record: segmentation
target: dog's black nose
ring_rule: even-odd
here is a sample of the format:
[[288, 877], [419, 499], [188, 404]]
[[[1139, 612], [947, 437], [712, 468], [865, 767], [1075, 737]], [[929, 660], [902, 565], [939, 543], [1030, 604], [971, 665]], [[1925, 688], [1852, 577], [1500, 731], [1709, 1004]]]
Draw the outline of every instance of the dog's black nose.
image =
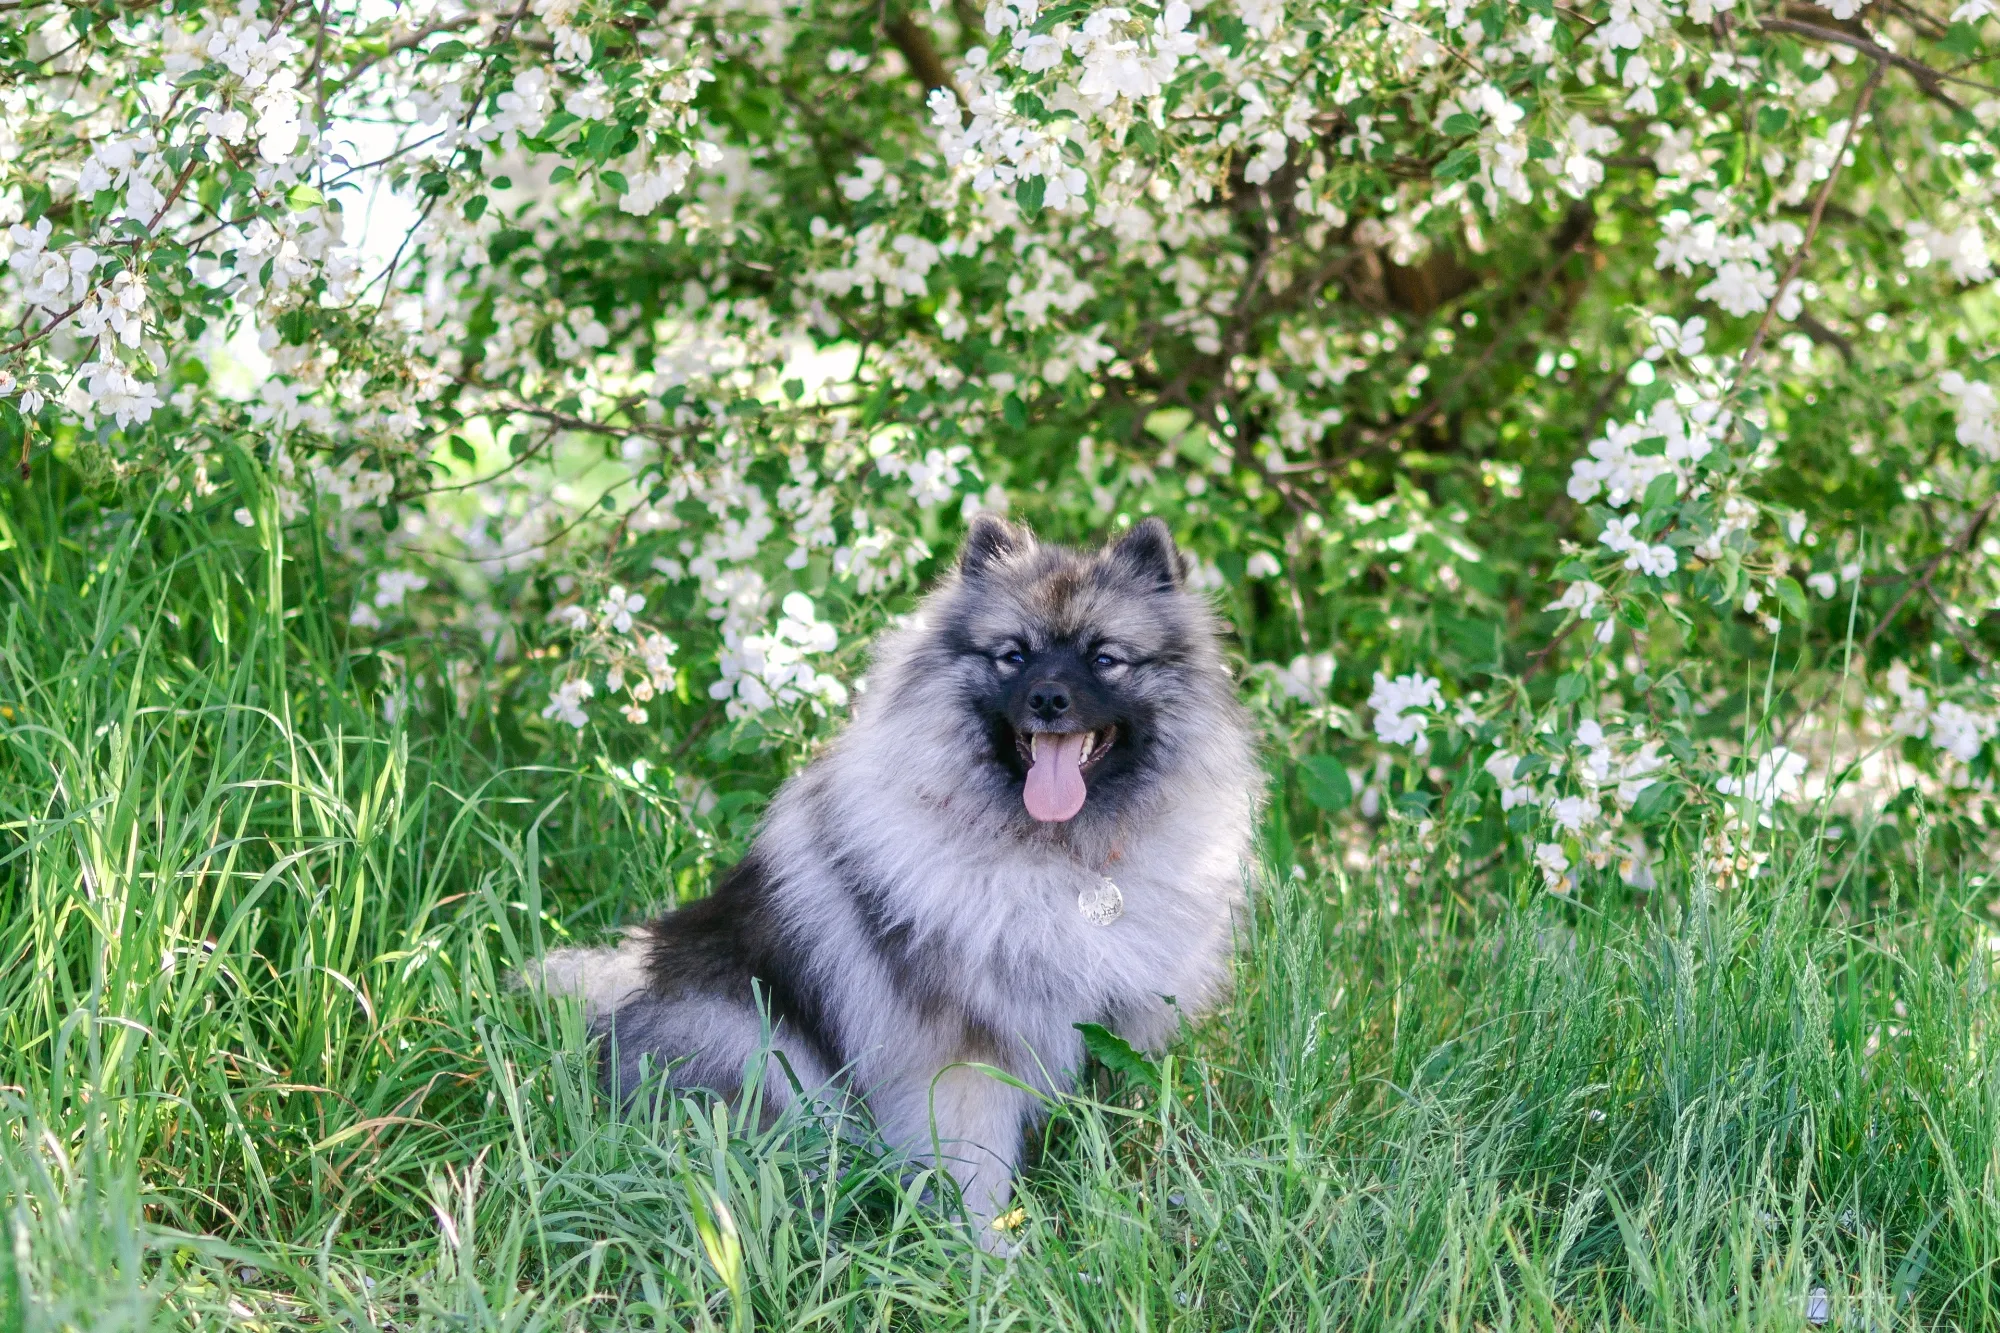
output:
[[1057, 682], [1046, 679], [1031, 686], [1027, 702], [1030, 709], [1035, 715], [1045, 721], [1055, 721], [1069, 710], [1071, 701], [1068, 689]]

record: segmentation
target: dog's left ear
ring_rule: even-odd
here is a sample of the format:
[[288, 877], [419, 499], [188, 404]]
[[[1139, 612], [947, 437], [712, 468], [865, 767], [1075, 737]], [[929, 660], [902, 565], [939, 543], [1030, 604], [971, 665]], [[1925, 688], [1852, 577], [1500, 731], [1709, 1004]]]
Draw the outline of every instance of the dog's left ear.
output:
[[1143, 582], [1160, 591], [1178, 590], [1183, 584], [1186, 576], [1185, 557], [1179, 552], [1165, 523], [1159, 517], [1148, 517], [1112, 547], [1112, 554]]
[[1027, 533], [989, 512], [980, 512], [973, 520], [961, 549], [958, 566], [964, 577], [975, 577], [996, 562], [1024, 552], [1033, 545], [1033, 539]]

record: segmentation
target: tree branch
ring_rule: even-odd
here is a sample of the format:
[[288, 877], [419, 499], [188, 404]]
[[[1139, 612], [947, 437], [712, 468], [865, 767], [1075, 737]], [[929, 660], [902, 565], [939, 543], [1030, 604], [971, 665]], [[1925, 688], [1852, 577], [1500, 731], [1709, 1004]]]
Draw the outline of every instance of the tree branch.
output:
[[1964, 105], [1944, 91], [1942, 84], [1948, 80], [1991, 91], [1987, 86], [1945, 74], [1915, 59], [1890, 50], [1871, 40], [1835, 28], [1783, 18], [1765, 18], [1758, 21], [1763, 31], [1785, 32], [1815, 40], [1846, 45], [1871, 57], [1878, 66], [1892, 65], [1910, 74], [1928, 96], [1956, 111], [1965, 111]]
[[1737, 388], [1765, 341], [1779, 304], [1796, 279], [1807, 257], [1823, 218], [1827, 202], [1839, 178], [1845, 158], [1883, 76], [1885, 65], [1877, 61], [1848, 119], [1842, 142], [1830, 166], [1828, 176], [1817, 197], [1803, 238], [1765, 310], [1758, 326], [1740, 361], [1731, 385], [1731, 393]]
[[966, 115], [970, 114], [929, 32], [905, 11], [895, 10], [884, 19], [882, 30], [902, 55], [912, 74], [927, 90], [944, 89], [952, 93]]

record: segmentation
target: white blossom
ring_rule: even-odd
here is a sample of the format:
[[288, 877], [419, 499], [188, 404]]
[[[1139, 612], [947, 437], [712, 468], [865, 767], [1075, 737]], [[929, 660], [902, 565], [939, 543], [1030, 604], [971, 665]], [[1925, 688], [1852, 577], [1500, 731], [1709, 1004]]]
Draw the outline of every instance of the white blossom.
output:
[[1789, 801], [1800, 792], [1808, 763], [1807, 757], [1778, 744], [1758, 757], [1751, 773], [1747, 775], [1724, 775], [1715, 782], [1716, 790], [1726, 796], [1745, 798], [1768, 812], [1778, 801]]
[[377, 589], [372, 599], [374, 606], [379, 609], [387, 609], [403, 605], [408, 594], [428, 586], [429, 580], [424, 576], [402, 570], [384, 570], [377, 577]]
[[1948, 371], [1939, 378], [1939, 389], [1954, 399], [1957, 422], [1955, 434], [1959, 443], [1967, 445], [1989, 459], [2000, 459], [2000, 399], [1991, 385], [1982, 381], [1971, 381], [1957, 371]]
[[1977, 223], [1969, 220], [1948, 231], [1923, 221], [1916, 221], [1906, 224], [1907, 240], [1903, 248], [1904, 261], [1911, 268], [1923, 268], [1934, 262], [1944, 264], [1959, 283], [1985, 283], [1993, 277], [1994, 270], [1983, 233]]
[[580, 731], [587, 725], [589, 719], [583, 707], [584, 703], [594, 696], [595, 689], [587, 678], [575, 677], [562, 683], [550, 696], [550, 701], [540, 715], [545, 719], [553, 719], [563, 722]]
[[1367, 705], [1375, 712], [1374, 729], [1377, 737], [1386, 743], [1411, 747], [1416, 754], [1428, 753], [1427, 719], [1411, 710], [1444, 708], [1444, 701], [1436, 679], [1417, 672], [1392, 679], [1377, 671]]
[[1301, 703], [1316, 703], [1325, 699], [1334, 677], [1336, 665], [1333, 655], [1329, 653], [1297, 655], [1283, 668], [1272, 662], [1259, 663], [1254, 670], [1268, 678], [1288, 698]]
[[1535, 847], [1534, 860], [1543, 877], [1546, 891], [1557, 894], [1567, 894], [1574, 886], [1574, 879], [1568, 874], [1571, 864], [1561, 845], [1557, 843], [1540, 843]]

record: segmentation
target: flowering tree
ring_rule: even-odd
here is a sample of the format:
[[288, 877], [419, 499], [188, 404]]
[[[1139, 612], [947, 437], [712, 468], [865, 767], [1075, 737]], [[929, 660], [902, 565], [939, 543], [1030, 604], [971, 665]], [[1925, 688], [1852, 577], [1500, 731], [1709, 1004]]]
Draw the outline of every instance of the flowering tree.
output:
[[1700, 829], [1718, 875], [1754, 872], [1762, 829], [1820, 790], [1921, 788], [1965, 849], [1992, 829], [2000, 432], [1986, 227], [1997, 222], [1992, 1], [1751, 0], [1074, 2], [693, 4], [612, 0], [54, 3], [0, 2], [1, 445], [33, 469], [74, 469], [109, 509], [177, 506], [278, 555], [307, 551], [333, 569], [353, 646], [377, 661], [384, 707], [458, 707], [549, 746], [583, 741], [701, 810], [699, 741], [743, 751], [807, 742], [846, 701], [866, 633], [901, 606], [982, 507], [1073, 538], [1163, 514], [1239, 627], [1295, 815], [1317, 806], [1356, 828], [1398, 820], [1433, 853], [1469, 864], [1514, 849], [1561, 892], [1594, 867], [1645, 881], [1650, 827]]

